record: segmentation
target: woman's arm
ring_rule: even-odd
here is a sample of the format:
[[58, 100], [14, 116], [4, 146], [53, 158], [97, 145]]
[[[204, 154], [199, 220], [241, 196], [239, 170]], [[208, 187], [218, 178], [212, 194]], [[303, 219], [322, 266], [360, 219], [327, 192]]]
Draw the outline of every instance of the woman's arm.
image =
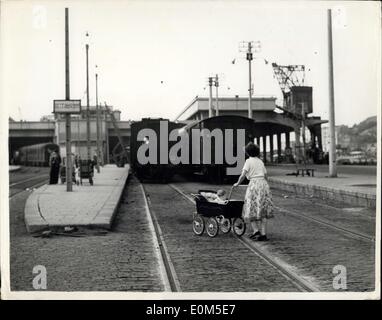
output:
[[239, 181], [232, 186], [236, 187], [242, 183], [245, 178], [245, 171], [243, 171], [238, 180]]

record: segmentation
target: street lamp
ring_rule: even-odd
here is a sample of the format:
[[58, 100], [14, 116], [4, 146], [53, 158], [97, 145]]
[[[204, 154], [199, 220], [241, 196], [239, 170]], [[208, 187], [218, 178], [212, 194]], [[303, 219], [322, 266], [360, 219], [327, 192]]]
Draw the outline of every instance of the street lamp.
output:
[[239, 51], [241, 52], [245, 52], [246, 54], [246, 60], [248, 60], [249, 64], [249, 86], [248, 93], [249, 91], [248, 98], [248, 117], [252, 119], [252, 93], [253, 91], [251, 73], [251, 62], [253, 59], [253, 50], [255, 53], [260, 52], [261, 48], [261, 42], [259, 41], [244, 41], [239, 44]]
[[87, 102], [86, 117], [87, 131], [86, 129], [87, 137], [87, 157], [90, 161], [91, 159], [91, 150], [90, 129], [90, 116], [89, 95], [89, 70], [88, 61], [89, 41], [89, 35], [87, 31], [86, 36], [86, 42], [85, 46], [86, 50], [86, 96]]
[[[100, 110], [98, 102], [98, 75], [97, 71], [96, 71], [95, 76], [96, 84], [96, 125], [97, 145], [97, 170], [98, 174], [100, 172], [99, 163], [103, 161], [101, 157], [100, 137]], [[99, 66], [95, 65], [96, 70], [98, 67]]]

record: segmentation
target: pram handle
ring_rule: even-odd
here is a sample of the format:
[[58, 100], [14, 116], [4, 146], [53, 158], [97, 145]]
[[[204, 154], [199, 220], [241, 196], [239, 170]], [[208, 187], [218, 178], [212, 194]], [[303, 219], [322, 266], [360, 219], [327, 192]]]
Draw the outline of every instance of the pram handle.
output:
[[[231, 198], [231, 196], [232, 192], [235, 187], [236, 186], [232, 186], [230, 190], [229, 197], [228, 195], [228, 200], [232, 199]], [[238, 185], [238, 187], [246, 187], [249, 185], [240, 184], [242, 185]]]

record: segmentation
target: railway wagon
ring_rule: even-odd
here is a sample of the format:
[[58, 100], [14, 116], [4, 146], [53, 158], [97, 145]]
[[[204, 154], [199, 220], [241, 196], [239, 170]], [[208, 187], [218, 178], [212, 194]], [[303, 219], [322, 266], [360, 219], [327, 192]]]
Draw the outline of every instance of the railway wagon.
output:
[[[172, 122], [167, 119], [157, 118], [144, 118], [140, 121], [134, 122], [131, 125], [130, 152], [130, 162], [132, 170], [141, 181], [148, 180], [154, 182], [166, 182], [172, 178], [176, 168], [169, 160], [168, 155], [168, 151], [175, 142], [169, 142], [169, 133], [173, 130], [181, 127], [183, 124]], [[138, 152], [145, 150], [147, 151], [143, 153], [147, 158], [147, 162], [142, 162], [139, 158]]]
[[[227, 178], [233, 178], [240, 174], [242, 167], [232, 160], [240, 157], [243, 162], [245, 158], [244, 146], [250, 141], [254, 142], [255, 137], [260, 134], [259, 128], [257, 128], [254, 120], [246, 117], [231, 115], [222, 115], [192, 122], [179, 130], [186, 132], [189, 138], [189, 164], [183, 164], [181, 170], [185, 174], [198, 174], [204, 176], [208, 181], [221, 183]], [[226, 169], [238, 167], [235, 173]], [[200, 131], [200, 135], [196, 134]]]
[[52, 143], [41, 143], [43, 144], [38, 144], [21, 147], [17, 152], [16, 159], [16, 163], [20, 165], [31, 166], [49, 166], [49, 160], [51, 152], [55, 151], [59, 154], [59, 145]]

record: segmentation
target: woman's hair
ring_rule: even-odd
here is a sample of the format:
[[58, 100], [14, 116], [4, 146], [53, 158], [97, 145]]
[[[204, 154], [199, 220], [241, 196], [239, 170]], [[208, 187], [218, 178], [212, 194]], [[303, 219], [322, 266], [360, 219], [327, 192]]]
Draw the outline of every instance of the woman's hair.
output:
[[251, 157], [258, 157], [260, 154], [260, 150], [259, 146], [251, 142], [250, 142], [246, 145], [245, 150], [245, 152]]

